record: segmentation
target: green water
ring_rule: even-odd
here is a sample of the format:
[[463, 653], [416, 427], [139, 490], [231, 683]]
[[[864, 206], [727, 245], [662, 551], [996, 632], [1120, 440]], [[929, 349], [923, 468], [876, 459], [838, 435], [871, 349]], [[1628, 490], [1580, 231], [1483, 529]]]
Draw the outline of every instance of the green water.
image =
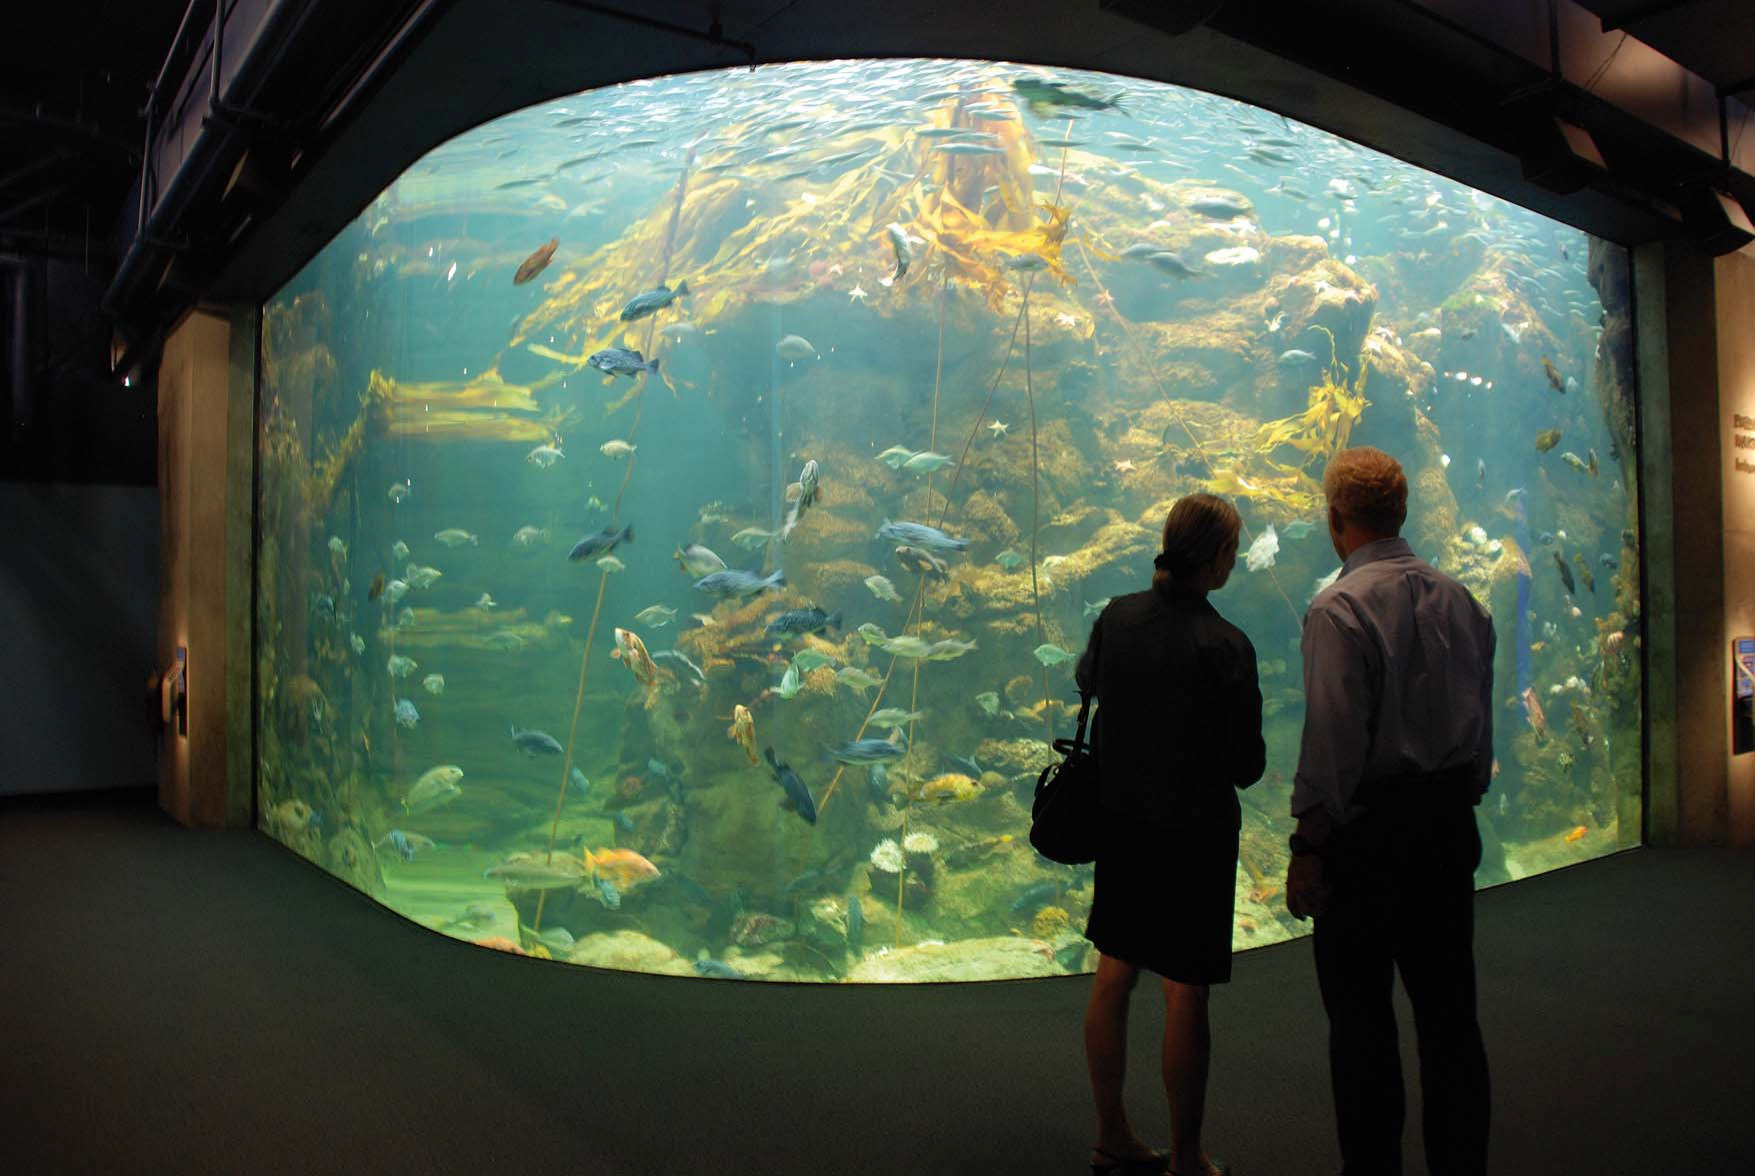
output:
[[[1320, 469], [1338, 444], [1378, 444], [1402, 460], [1413, 488], [1406, 534], [1419, 553], [1470, 583], [1499, 624], [1495, 786], [1481, 810], [1488, 885], [1636, 844], [1640, 817], [1637, 541], [1625, 255], [1565, 226], [1259, 109], [1157, 83], [984, 63], [895, 61], [793, 65], [655, 80], [565, 98], [482, 125], [417, 161], [265, 308], [259, 620], [262, 827], [415, 921], [438, 927], [478, 903], [494, 915], [450, 931], [601, 966], [816, 981], [1031, 975], [1083, 970], [1091, 872], [1039, 860], [1027, 846], [1029, 794], [1051, 738], [1071, 734], [1072, 665], [1033, 651], [1078, 653], [1102, 601], [1146, 586], [1164, 513], [1179, 495], [1206, 488], [1237, 501], [1256, 557], [1213, 602], [1256, 643], [1267, 709], [1268, 775], [1245, 795], [1235, 943], [1240, 949], [1297, 935], [1278, 893], [1302, 706], [1298, 635], [1303, 606], [1336, 564], [1321, 522]], [[727, 601], [700, 591], [672, 554], [685, 543], [708, 547], [733, 569], [784, 574], [785, 588]], [[877, 532], [887, 519], [921, 523], [967, 541], [925, 577]], [[797, 778], [793, 796], [728, 733], [738, 709]], [[855, 738], [892, 740], [886, 780], [829, 754]], [[612, 567], [567, 555], [584, 536], [632, 524]], [[607, 375], [584, 361], [609, 346], [658, 360], [657, 373]], [[809, 636], [766, 629], [778, 615], [817, 606], [841, 622]], [[689, 291], [650, 316], [620, 317], [635, 295], [686, 281]], [[571, 872], [542, 893], [503, 881], [504, 864]], [[810, 461], [821, 483], [788, 531], [789, 489]], [[454, 788], [413, 794], [424, 772], [459, 768]], [[887, 706], [912, 715], [897, 735], [866, 720]], [[623, 629], [651, 656], [613, 657]]]

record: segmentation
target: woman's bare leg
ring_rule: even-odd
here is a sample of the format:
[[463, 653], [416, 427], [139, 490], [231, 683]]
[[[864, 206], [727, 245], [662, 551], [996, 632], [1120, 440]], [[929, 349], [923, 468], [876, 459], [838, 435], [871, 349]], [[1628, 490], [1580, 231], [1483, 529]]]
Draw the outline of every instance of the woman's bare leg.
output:
[[[1097, 1147], [1117, 1159], [1142, 1157], [1152, 1153], [1149, 1148], [1135, 1136], [1124, 1107], [1127, 1025], [1130, 995], [1138, 979], [1138, 969], [1114, 957], [1101, 954], [1084, 1022], [1085, 1047], [1097, 1115]], [[1104, 1158], [1092, 1155], [1093, 1164]]]
[[1163, 1079], [1166, 1090], [1173, 1138], [1171, 1169], [1182, 1176], [1194, 1176], [1205, 1171], [1201, 1139], [1211, 1046], [1208, 1006], [1209, 989], [1204, 985], [1190, 985], [1166, 979], [1163, 983], [1166, 1002], [1166, 1015], [1162, 1063]]

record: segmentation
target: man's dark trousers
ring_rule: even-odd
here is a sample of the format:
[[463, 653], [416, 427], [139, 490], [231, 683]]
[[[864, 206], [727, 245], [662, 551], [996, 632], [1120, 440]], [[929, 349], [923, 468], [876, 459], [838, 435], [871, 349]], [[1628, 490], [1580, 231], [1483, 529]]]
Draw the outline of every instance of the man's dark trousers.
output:
[[1325, 879], [1332, 891], [1327, 911], [1315, 920], [1314, 949], [1321, 994], [1330, 1020], [1330, 1063], [1345, 1176], [1400, 1176], [1405, 1103], [1393, 999], [1394, 975], [1398, 967], [1415, 1016], [1423, 1098], [1423, 1127], [1427, 1167], [1432, 1176], [1478, 1176], [1485, 1172], [1490, 1110], [1489, 1072], [1477, 1015], [1473, 950], [1473, 874], [1480, 861], [1481, 845], [1465, 771], [1361, 785], [1360, 796], [1371, 800], [1362, 815], [1334, 830], [1322, 852]]

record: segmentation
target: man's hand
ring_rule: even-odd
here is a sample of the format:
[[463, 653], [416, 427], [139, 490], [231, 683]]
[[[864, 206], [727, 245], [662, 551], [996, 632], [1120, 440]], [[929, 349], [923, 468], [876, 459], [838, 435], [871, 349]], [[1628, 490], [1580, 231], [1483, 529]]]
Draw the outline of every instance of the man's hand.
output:
[[1313, 853], [1296, 853], [1290, 858], [1285, 891], [1287, 908], [1294, 918], [1300, 920], [1325, 914], [1331, 892], [1324, 880], [1321, 857]]

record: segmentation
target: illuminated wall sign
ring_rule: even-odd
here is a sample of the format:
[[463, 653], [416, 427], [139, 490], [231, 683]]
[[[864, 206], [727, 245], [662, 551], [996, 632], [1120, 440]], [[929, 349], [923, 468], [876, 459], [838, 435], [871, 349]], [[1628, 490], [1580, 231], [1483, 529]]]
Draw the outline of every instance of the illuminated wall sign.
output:
[[[1755, 417], [1738, 414], [1733, 414], [1733, 450], [1755, 450]], [[1755, 461], [1738, 454], [1734, 454], [1734, 468], [1736, 472], [1744, 474], [1755, 474]]]

